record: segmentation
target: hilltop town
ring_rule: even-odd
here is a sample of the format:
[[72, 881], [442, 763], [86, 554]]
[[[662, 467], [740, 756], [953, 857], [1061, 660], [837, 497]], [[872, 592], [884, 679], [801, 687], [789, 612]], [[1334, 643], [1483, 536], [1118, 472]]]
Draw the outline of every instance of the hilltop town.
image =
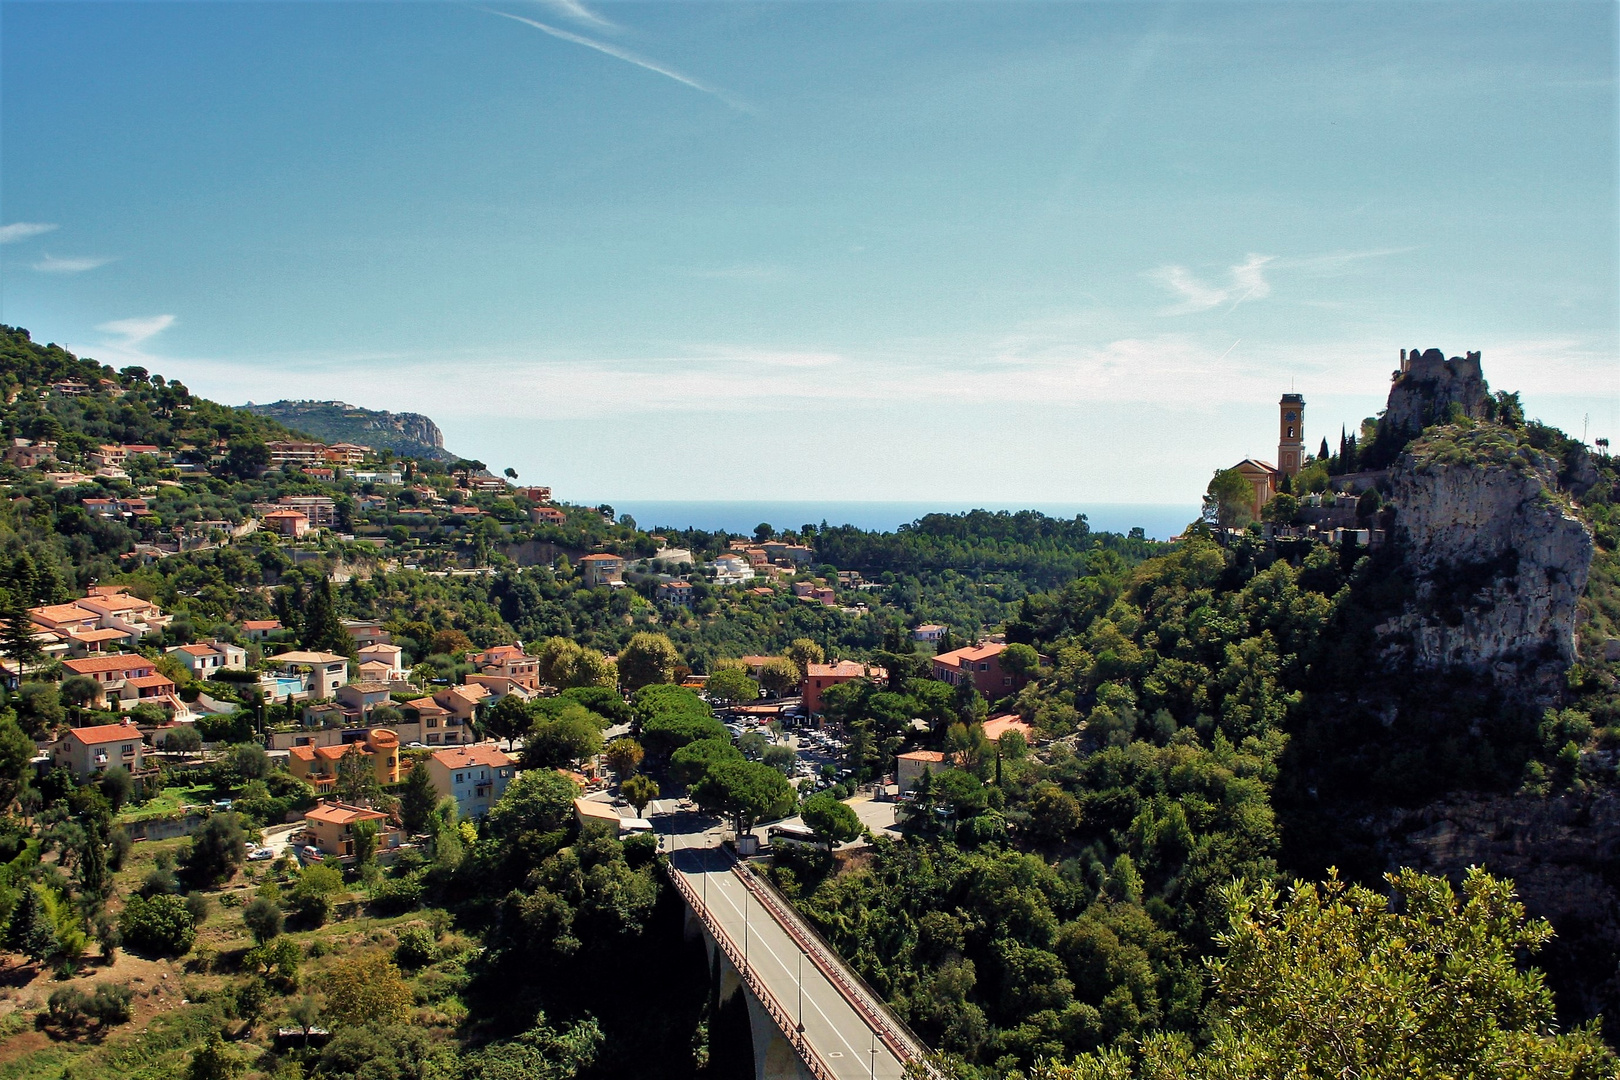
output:
[[[1538, 1018], [1529, 1053], [1564, 1056], [1595, 1076], [1615, 1061], [1594, 1021], [1614, 1007], [1620, 894], [1594, 869], [1614, 840], [1620, 716], [1620, 475], [1606, 453], [1527, 419], [1515, 394], [1488, 391], [1480, 355], [1403, 350], [1383, 413], [1311, 453], [1302, 392], [1280, 397], [1277, 458], [1214, 470], [1202, 518], [1166, 544], [1034, 514], [931, 515], [894, 534], [807, 522], [737, 536], [643, 524], [466, 460], [414, 456], [283, 427], [294, 418], [224, 408], [141, 368], [115, 371], [8, 329], [0, 359], [5, 455], [0, 467], [0, 798], [0, 917], [14, 979], [0, 997], [0, 1022], [31, 1033], [11, 1060], [34, 1061], [50, 1039], [87, 1076], [133, 1048], [164, 1068], [218, 1059], [267, 1075], [359, 1076], [358, 1061], [402, 1075], [499, 1075], [732, 1077], [787, 1059], [838, 1068], [783, 1004], [789, 984], [872, 1029], [871, 1070], [931, 1067], [984, 1077], [1196, 1035], [1218, 1000], [1200, 973], [1220, 952], [1231, 891], [1327, 877], [1418, 894], [1483, 864], [1560, 933], [1537, 954], [1550, 987], [1515, 983], [1515, 1007]], [[707, 890], [736, 902], [750, 941], [801, 952], [821, 982], [756, 968]]]

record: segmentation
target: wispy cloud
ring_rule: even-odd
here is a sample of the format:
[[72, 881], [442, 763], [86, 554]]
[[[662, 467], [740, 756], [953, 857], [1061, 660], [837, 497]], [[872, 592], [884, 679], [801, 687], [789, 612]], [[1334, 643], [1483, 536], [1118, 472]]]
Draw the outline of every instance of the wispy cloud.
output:
[[725, 266], [693, 269], [686, 272], [690, 277], [707, 280], [744, 281], [772, 281], [779, 280], [785, 276], [786, 272], [783, 267], [770, 264], [742, 263]]
[[487, 13], [522, 23], [559, 39], [583, 46], [664, 76], [703, 93], [713, 96], [739, 112], [753, 113], [752, 107], [711, 86], [667, 66], [619, 47], [577, 34], [528, 18], [488, 8], [480, 8]]
[[1245, 262], [1230, 267], [1225, 285], [1208, 284], [1192, 274], [1185, 266], [1173, 265], [1158, 268], [1149, 275], [1181, 298], [1179, 302], [1160, 311], [1161, 315], [1181, 315], [1206, 311], [1230, 302], [1232, 308], [1250, 299], [1260, 299], [1270, 295], [1271, 287], [1264, 275], [1265, 267], [1274, 261], [1274, 256], [1250, 254]]
[[616, 24], [591, 11], [577, 0], [539, 0], [540, 3], [565, 17], [600, 29], [614, 31], [619, 29]]
[[18, 222], [0, 226], [0, 244], [8, 244], [53, 231], [59, 227], [55, 224], [49, 223]]
[[176, 321], [175, 316], [168, 314], [115, 320], [100, 324], [95, 329], [117, 336], [120, 339], [112, 344], [125, 349], [133, 349], [173, 325]]
[[80, 273], [98, 268], [114, 261], [112, 257], [91, 257], [59, 258], [46, 253], [41, 260], [32, 264], [34, 270], [45, 273], [64, 274]]

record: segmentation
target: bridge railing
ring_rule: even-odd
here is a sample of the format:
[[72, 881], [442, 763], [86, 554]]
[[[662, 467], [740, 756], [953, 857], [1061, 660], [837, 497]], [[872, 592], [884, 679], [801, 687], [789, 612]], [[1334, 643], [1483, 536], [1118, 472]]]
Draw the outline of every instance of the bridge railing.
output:
[[747, 961], [742, 952], [721, 927], [718, 920], [710, 918], [705, 901], [678, 870], [669, 865], [667, 875], [693, 911], [703, 916], [713, 938], [746, 985], [779, 1028], [816, 1080], [837, 1080], [835, 1074], [810, 1043], [807, 1037]]
[[746, 864], [734, 863], [733, 872], [759, 901], [772, 912], [774, 918], [805, 952], [878, 1035], [902, 1064], [917, 1063], [932, 1076], [928, 1047], [888, 1007], [883, 1000], [842, 958], [838, 952], [776, 889], [773, 884]]

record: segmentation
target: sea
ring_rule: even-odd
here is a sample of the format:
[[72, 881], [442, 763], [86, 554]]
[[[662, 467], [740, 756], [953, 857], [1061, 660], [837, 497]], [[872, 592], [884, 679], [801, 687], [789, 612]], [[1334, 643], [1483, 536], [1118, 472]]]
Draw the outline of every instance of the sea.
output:
[[869, 531], [892, 531], [929, 513], [958, 513], [976, 509], [995, 511], [1036, 510], [1051, 517], [1071, 519], [1084, 513], [1092, 530], [1125, 533], [1140, 526], [1149, 538], [1164, 540], [1179, 534], [1200, 515], [1200, 507], [1192, 504], [927, 502], [887, 501], [656, 501], [631, 499], [622, 501], [607, 500], [618, 515], [629, 514], [640, 528], [698, 529], [750, 535], [763, 522], [779, 530], [797, 529], [804, 524], [850, 525]]

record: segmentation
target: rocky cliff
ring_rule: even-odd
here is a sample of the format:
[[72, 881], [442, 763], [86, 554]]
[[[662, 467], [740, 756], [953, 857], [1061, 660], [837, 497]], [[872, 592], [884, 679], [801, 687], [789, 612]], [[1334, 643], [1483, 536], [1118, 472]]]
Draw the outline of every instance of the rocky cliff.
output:
[[395, 413], [366, 409], [335, 401], [279, 401], [263, 405], [249, 404], [244, 408], [260, 415], [268, 416], [329, 443], [350, 442], [378, 449], [387, 449], [400, 456], [454, 461], [457, 456], [445, 450], [441, 431], [429, 417], [414, 413]]
[[1561, 1013], [1575, 1020], [1606, 1014], [1613, 1019], [1620, 1007], [1620, 861], [1620, 798], [1609, 790], [1592, 794], [1555, 796], [1459, 795], [1410, 811], [1395, 811], [1375, 824], [1384, 863], [1390, 870], [1405, 866], [1458, 878], [1469, 866], [1480, 865], [1494, 874], [1512, 878], [1530, 914], [1550, 920], [1558, 936], [1537, 960], [1559, 991]]
[[1472, 672], [1492, 678], [1500, 686], [1537, 697], [1549, 695], [1574, 658], [1576, 608], [1585, 587], [1594, 549], [1591, 534], [1558, 491], [1558, 462], [1530, 446], [1515, 431], [1485, 423], [1432, 427], [1399, 461], [1390, 476], [1392, 502], [1396, 505], [1396, 540], [1412, 582], [1412, 592], [1399, 614], [1377, 627], [1387, 659], [1429, 671]]

